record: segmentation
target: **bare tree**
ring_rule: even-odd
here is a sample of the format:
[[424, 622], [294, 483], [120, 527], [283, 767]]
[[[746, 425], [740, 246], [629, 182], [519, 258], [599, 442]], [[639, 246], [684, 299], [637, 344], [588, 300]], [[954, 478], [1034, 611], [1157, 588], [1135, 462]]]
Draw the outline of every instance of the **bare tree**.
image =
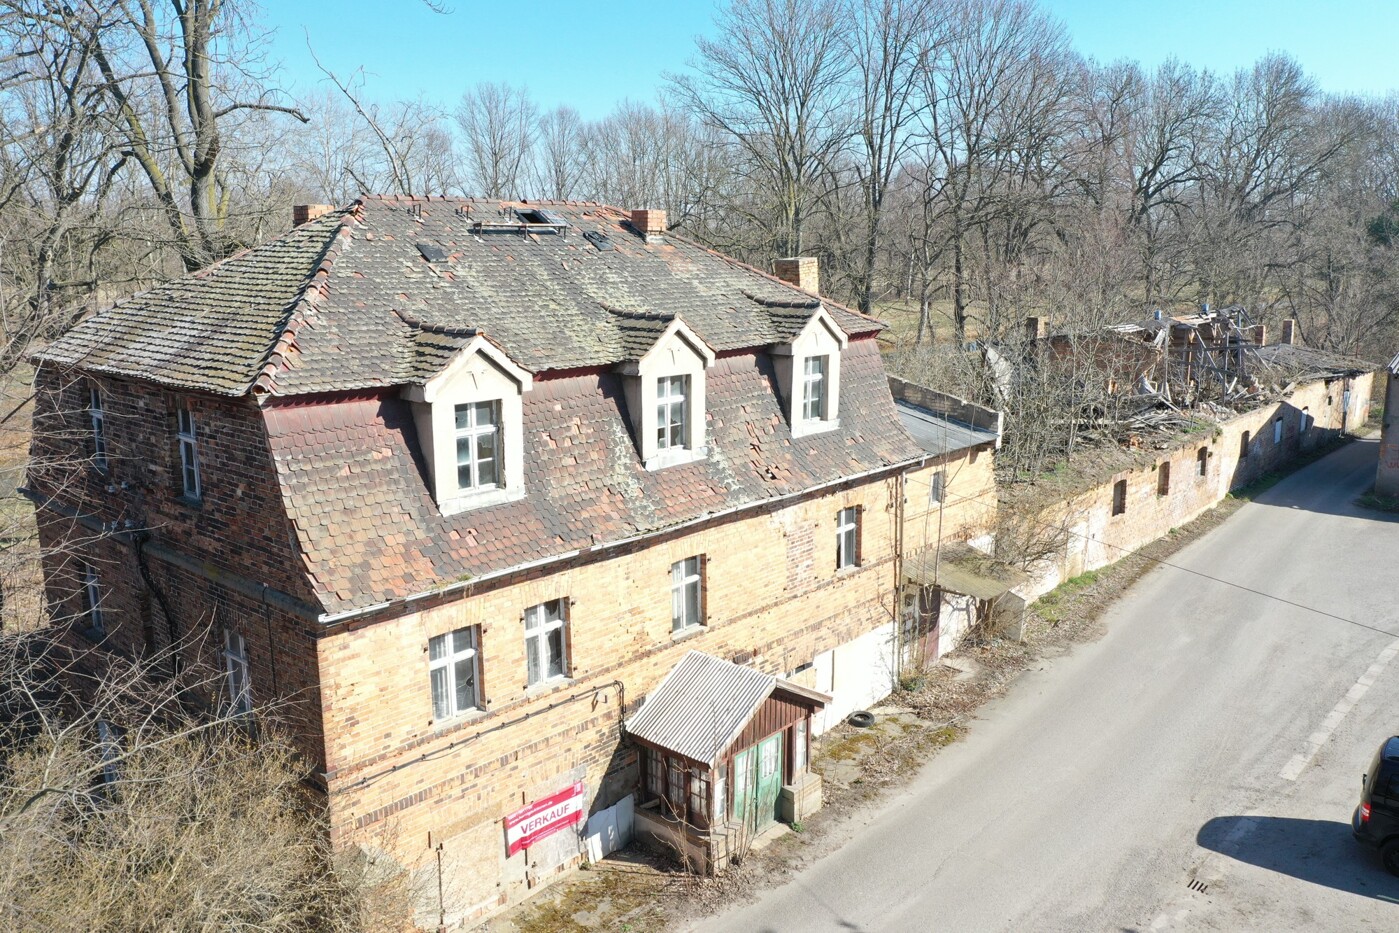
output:
[[841, 38], [842, 7], [838, 0], [737, 0], [717, 17], [717, 38], [697, 38], [696, 75], [670, 76], [680, 100], [706, 123], [734, 141], [743, 157], [736, 169], [751, 182], [751, 191], [761, 198], [753, 205], [734, 205], [759, 226], [782, 256], [803, 252], [805, 224], [821, 194], [817, 182], [831, 158], [849, 142], [851, 117], [846, 79], [851, 66]]
[[568, 200], [577, 196], [581, 186], [585, 169], [584, 144], [584, 124], [577, 111], [570, 107], [560, 106], [549, 112], [542, 120], [538, 136], [538, 150], [535, 169], [536, 173], [534, 188], [539, 197], [554, 200]]
[[530, 180], [539, 122], [537, 107], [523, 88], [517, 89], [503, 83], [483, 82], [464, 94], [454, 116], [462, 134], [466, 159], [468, 184], [473, 194], [489, 198], [518, 198], [527, 194], [526, 186]]

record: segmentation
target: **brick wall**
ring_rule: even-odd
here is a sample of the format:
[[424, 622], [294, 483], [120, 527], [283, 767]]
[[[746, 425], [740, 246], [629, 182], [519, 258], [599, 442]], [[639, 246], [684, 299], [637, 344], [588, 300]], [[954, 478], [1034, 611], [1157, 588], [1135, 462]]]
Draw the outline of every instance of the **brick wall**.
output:
[[[1047, 510], [1042, 519], [1047, 525], [1065, 525], [1071, 530], [1062, 555], [1039, 570], [1030, 596], [1046, 593], [1062, 581], [1113, 562], [1190, 521], [1222, 500], [1232, 490], [1245, 486], [1314, 447], [1362, 424], [1368, 416], [1373, 374], [1365, 374], [1353, 379], [1318, 380], [1298, 386], [1286, 399], [1235, 416], [1212, 431], [1204, 430], [1151, 457], [1143, 453], [1134, 467], [1116, 473], [1097, 486]], [[1125, 510], [1114, 515], [1114, 488], [1125, 482]], [[1161, 493], [1161, 464], [1169, 464], [1169, 489]], [[1201, 450], [1205, 453], [1203, 476], [1199, 470]], [[1305, 432], [1301, 427], [1304, 412], [1309, 420]], [[1345, 405], [1347, 383], [1350, 389], [1349, 408]]]
[[[883, 479], [687, 533], [578, 566], [469, 594], [456, 602], [359, 627], [345, 626], [320, 641], [333, 835], [340, 842], [360, 841], [393, 852], [404, 864], [425, 866], [424, 883], [435, 899], [435, 846], [440, 843], [453, 870], [450, 913], [467, 917], [524, 895], [529, 873], [549, 871], [551, 864], [528, 864], [524, 853], [505, 860], [501, 817], [573, 780], [586, 780], [592, 810], [605, 808], [632, 790], [637, 780], [634, 754], [618, 744], [623, 695], [629, 711], [692, 648], [723, 658], [746, 657], [759, 669], [780, 675], [887, 622], [893, 586], [894, 479]], [[453, 723], [433, 723], [427, 657], [428, 638], [465, 626], [480, 626], [487, 715]], [[571, 680], [539, 691], [527, 690], [522, 615], [527, 606], [568, 597]], [[671, 633], [670, 565], [694, 554], [706, 555], [706, 626], [678, 641]], [[836, 571], [836, 512], [851, 505], [861, 507], [860, 567]]]
[[1386, 390], [1379, 461], [1375, 490], [1380, 495], [1399, 497], [1399, 376], [1389, 374], [1385, 377]]
[[[85, 378], [44, 366], [37, 372], [34, 446], [28, 484], [38, 496], [54, 500], [37, 508], [45, 572], [46, 597], [55, 620], [71, 629], [75, 645], [84, 649], [95, 641], [85, 622], [79, 584], [82, 561], [97, 569], [105, 635], [96, 640], [105, 648], [134, 658], [169, 648], [172, 635], [180, 640], [185, 663], [221, 671], [224, 628], [244, 637], [255, 703], [273, 705], [291, 726], [298, 747], [317, 770], [323, 758], [315, 670], [317, 625], [309, 620], [312, 595], [300, 569], [257, 408], [247, 401], [178, 394], [147, 384], [107, 378]], [[174, 407], [187, 398], [196, 412], [203, 495], [198, 503], [182, 500]], [[108, 467], [102, 472], [94, 464], [88, 390], [94, 383], [102, 390]], [[143, 559], [155, 589], [146, 585], [135, 544], [141, 530], [149, 532]], [[304, 601], [305, 613], [290, 612], [282, 603]]]

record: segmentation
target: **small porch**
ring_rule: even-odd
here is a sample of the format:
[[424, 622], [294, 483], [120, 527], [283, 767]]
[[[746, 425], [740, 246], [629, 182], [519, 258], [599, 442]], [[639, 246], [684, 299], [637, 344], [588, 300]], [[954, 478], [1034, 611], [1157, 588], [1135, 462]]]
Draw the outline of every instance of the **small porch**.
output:
[[669, 850], [689, 869], [710, 875], [747, 850], [757, 836], [777, 823], [799, 822], [821, 807], [821, 780], [809, 767], [812, 714], [825, 706], [830, 697], [770, 675], [691, 650], [649, 695], [626, 725], [628, 738], [640, 750], [642, 783], [635, 813], [635, 833]]
[[953, 543], [921, 551], [905, 560], [900, 639], [903, 664], [916, 669], [924, 668], [955, 647], [962, 637], [980, 624], [999, 627], [1009, 638], [1021, 638], [1027, 601], [1013, 590], [1030, 583], [1030, 576], [964, 544]]

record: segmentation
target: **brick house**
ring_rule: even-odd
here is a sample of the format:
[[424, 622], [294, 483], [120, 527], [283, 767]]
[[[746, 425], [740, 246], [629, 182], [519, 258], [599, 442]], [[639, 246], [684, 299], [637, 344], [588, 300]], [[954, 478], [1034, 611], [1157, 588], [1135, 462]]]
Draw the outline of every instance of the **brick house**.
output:
[[[667, 232], [663, 213], [584, 204], [364, 197], [345, 210], [301, 209], [290, 233], [85, 320], [38, 355], [34, 451], [27, 492], [36, 501], [49, 598], [70, 637], [135, 656], [171, 646], [204, 656], [228, 676], [218, 701], [236, 710], [275, 703], [291, 726], [338, 843], [387, 856], [413, 870], [422, 922], [478, 917], [521, 898], [531, 887], [626, 840], [631, 813], [659, 801], [688, 824], [721, 825], [754, 809], [792, 818], [792, 807], [820, 805], [807, 781], [807, 742], [849, 713], [887, 694], [902, 662], [905, 633], [895, 622], [905, 553], [967, 539], [990, 528], [995, 506], [992, 452], [997, 431], [960, 422], [928, 399], [903, 399], [896, 410], [875, 340], [882, 325], [817, 296], [814, 261], [783, 261], [768, 275]], [[700, 776], [681, 754], [642, 755], [623, 723], [632, 716], [655, 719], [647, 697], [673, 671], [696, 654], [727, 675], [751, 708], [733, 714], [748, 747], [725, 746]], [[519, 846], [522, 832], [556, 811], [574, 826]], [[778, 811], [744, 793], [775, 782], [791, 791]], [[944, 423], [936, 443], [919, 443], [900, 422]]]

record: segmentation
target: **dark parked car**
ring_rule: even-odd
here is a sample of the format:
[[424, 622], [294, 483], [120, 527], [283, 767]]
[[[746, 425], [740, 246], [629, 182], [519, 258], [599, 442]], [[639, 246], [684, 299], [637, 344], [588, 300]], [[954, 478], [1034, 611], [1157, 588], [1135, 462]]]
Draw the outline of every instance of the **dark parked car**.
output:
[[1378, 849], [1385, 869], [1399, 876], [1399, 735], [1388, 739], [1382, 744], [1366, 774], [1362, 776], [1362, 792], [1360, 802], [1352, 818], [1352, 826], [1355, 837], [1363, 843]]

